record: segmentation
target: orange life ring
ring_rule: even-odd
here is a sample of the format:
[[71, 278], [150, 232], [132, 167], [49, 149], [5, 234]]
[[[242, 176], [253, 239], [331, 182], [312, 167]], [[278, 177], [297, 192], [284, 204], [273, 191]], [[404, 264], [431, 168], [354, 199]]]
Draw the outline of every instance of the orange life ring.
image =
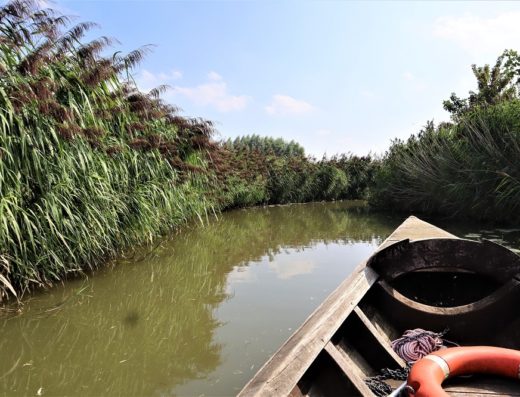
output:
[[419, 360], [413, 365], [407, 380], [407, 387], [409, 395], [415, 397], [444, 397], [449, 396], [442, 388], [441, 383], [450, 376], [465, 375], [479, 373], [492, 374], [519, 379], [520, 375], [520, 351], [502, 348], [486, 346], [473, 346], [471, 347], [455, 347], [440, 350], [430, 354]]

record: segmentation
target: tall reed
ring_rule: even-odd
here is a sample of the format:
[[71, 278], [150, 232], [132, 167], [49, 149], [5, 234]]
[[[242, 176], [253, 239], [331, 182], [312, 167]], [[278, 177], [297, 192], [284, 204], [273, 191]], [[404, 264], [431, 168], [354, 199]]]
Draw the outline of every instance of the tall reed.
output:
[[101, 55], [112, 40], [105, 37], [86, 43], [81, 39], [93, 24], [83, 22], [71, 27], [67, 18], [51, 10], [42, 10], [31, 0], [17, 0], [0, 7], [0, 299], [9, 292], [20, 295], [33, 286], [49, 285], [85, 269], [94, 267], [102, 260], [133, 244], [148, 241], [190, 217], [202, 215], [213, 206], [205, 194], [208, 177], [205, 173], [208, 155], [213, 147], [210, 138], [213, 130], [210, 122], [179, 117], [175, 108], [162, 102], [159, 97], [163, 86], [144, 94], [137, 90], [130, 74], [131, 68], [138, 64], [148, 49], [143, 48], [127, 54], [105, 57]]
[[476, 108], [462, 118], [455, 124], [445, 124], [436, 128], [430, 123], [418, 136], [413, 136], [405, 142], [395, 141], [384, 158], [376, 177], [376, 183], [372, 191], [371, 203], [377, 206], [400, 210], [447, 214], [451, 216], [465, 216], [503, 222], [518, 222], [520, 218], [518, 214], [520, 199], [520, 165], [517, 160], [520, 156], [520, 100], [513, 100], [486, 107]]

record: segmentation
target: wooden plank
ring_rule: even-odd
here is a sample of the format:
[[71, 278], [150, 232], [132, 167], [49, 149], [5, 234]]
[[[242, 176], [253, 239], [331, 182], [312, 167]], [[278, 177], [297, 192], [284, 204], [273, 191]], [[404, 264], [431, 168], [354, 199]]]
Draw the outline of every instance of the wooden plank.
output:
[[[376, 370], [371, 366], [363, 355], [357, 350], [356, 350], [358, 346], [354, 346], [349, 342], [344, 339], [342, 339], [334, 346], [345, 355], [350, 358], [350, 361], [357, 367], [356, 373], [358, 373], [362, 379], [369, 377], [374, 376], [378, 374]], [[347, 372], [344, 374], [348, 376]]]
[[397, 355], [391, 347], [391, 341], [387, 335], [379, 331], [361, 309], [358, 305], [354, 310], [356, 314], [371, 333], [375, 337], [379, 343], [384, 349], [389, 356], [394, 360], [397, 365], [403, 368], [406, 367], [406, 363]]
[[381, 313], [379, 309], [375, 307], [367, 301], [362, 301], [359, 307], [378, 331], [381, 334], [385, 335], [390, 341], [398, 338], [402, 336], [402, 332], [400, 332], [395, 328], [393, 324], [388, 321], [385, 316]]
[[416, 240], [431, 238], [458, 238], [456, 236], [419, 219], [414, 216], [410, 216], [385, 240], [378, 249], [378, 251], [394, 243], [405, 239]]
[[356, 388], [362, 395], [372, 395], [370, 390], [364, 381], [365, 375], [359, 368], [357, 364], [343, 350], [339, 349], [331, 342], [326, 344], [325, 349], [327, 352], [340, 368], [345, 375], [350, 379], [352, 383]]

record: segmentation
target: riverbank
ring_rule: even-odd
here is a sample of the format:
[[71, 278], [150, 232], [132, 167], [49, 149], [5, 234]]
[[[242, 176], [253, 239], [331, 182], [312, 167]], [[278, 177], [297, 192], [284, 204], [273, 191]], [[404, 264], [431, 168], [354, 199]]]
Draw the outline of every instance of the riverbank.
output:
[[42, 10], [34, 2], [12, 2], [0, 8], [0, 25], [4, 34], [0, 54], [0, 159], [0, 300], [12, 296], [19, 298], [34, 288], [44, 288], [91, 270], [133, 246], [151, 242], [190, 219], [202, 219], [225, 209], [254, 205], [356, 198], [365, 194], [372, 171], [370, 157], [343, 156], [319, 160], [308, 158], [298, 144], [277, 139], [250, 136], [227, 142], [213, 141], [214, 129], [211, 121], [182, 117], [174, 106], [165, 103], [159, 98], [165, 87], [159, 87], [146, 93], [140, 92], [132, 76], [132, 70], [150, 49], [145, 47], [124, 55], [103, 56], [112, 41], [104, 37], [88, 42], [83, 40], [92, 24], [80, 23], [72, 27], [59, 13]]

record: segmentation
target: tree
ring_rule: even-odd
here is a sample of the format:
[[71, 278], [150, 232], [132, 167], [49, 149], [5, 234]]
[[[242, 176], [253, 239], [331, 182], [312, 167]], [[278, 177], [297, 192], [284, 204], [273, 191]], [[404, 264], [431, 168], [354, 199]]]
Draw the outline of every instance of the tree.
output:
[[471, 67], [477, 82], [478, 91], [469, 91], [469, 98], [460, 98], [453, 92], [449, 99], [443, 102], [444, 109], [451, 113], [453, 119], [459, 118], [470, 111], [476, 108], [495, 104], [504, 101], [515, 99], [519, 97], [520, 75], [520, 56], [515, 50], [505, 50], [497, 59], [495, 64], [491, 69], [490, 65], [478, 66], [474, 64]]

